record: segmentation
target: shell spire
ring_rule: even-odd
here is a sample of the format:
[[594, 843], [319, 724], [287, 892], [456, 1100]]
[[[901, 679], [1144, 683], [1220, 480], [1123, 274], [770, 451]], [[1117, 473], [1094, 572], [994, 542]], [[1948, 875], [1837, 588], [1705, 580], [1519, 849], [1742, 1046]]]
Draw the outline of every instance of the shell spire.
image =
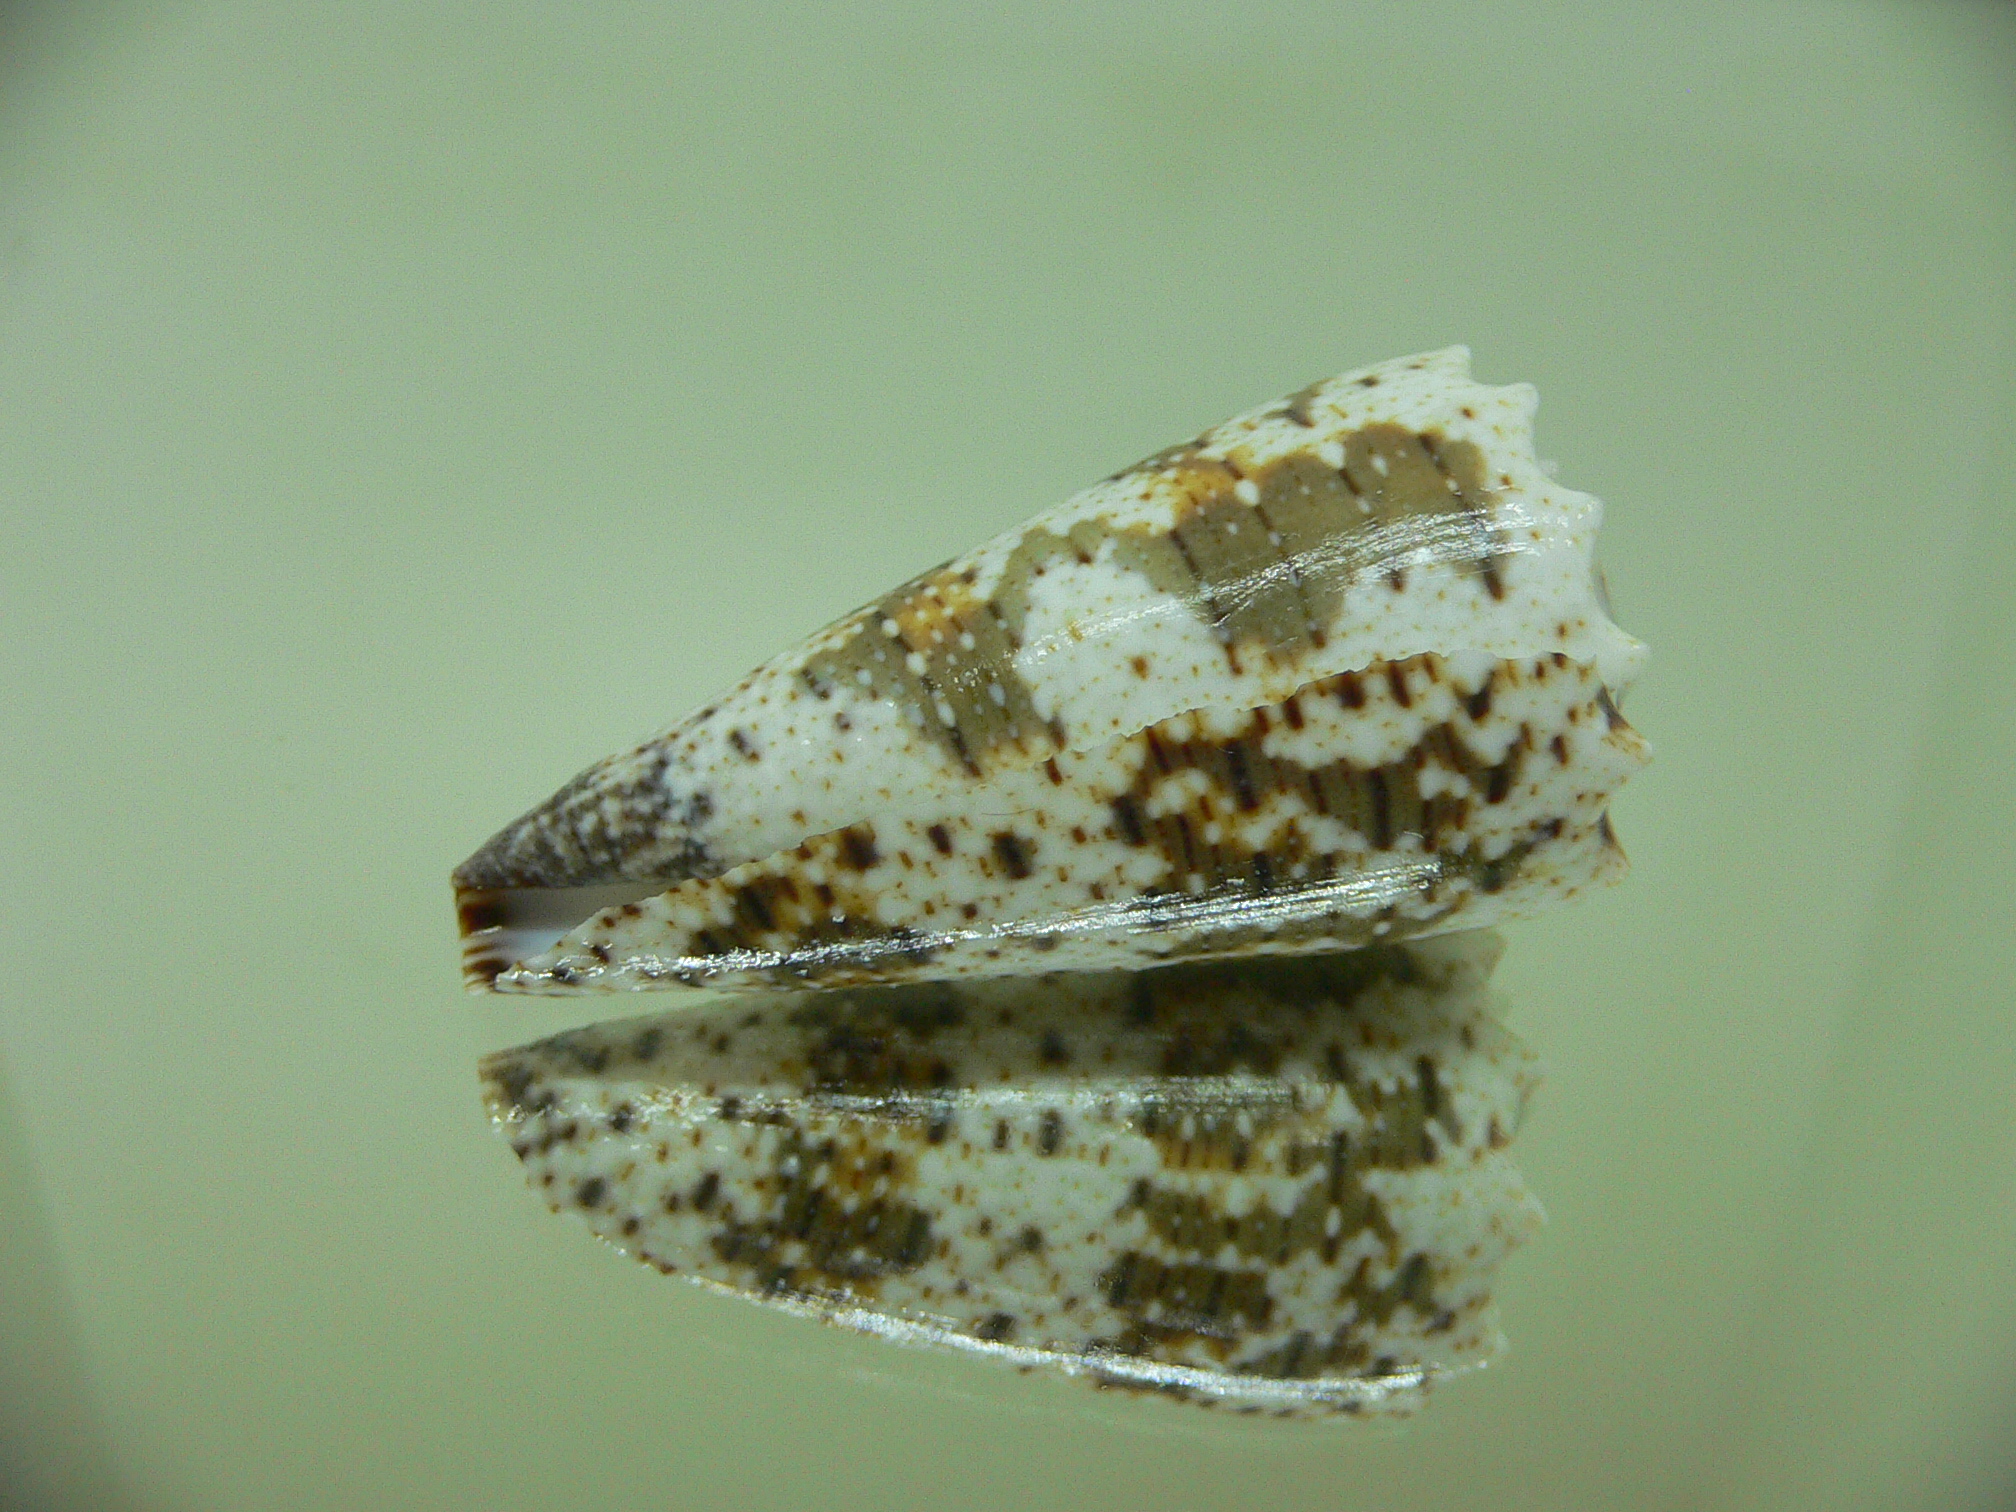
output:
[[1489, 924], [1621, 875], [1622, 859], [1604, 814], [1610, 793], [1648, 754], [1615, 705], [1645, 651], [1609, 619], [1593, 560], [1600, 503], [1555, 483], [1532, 451], [1533, 389], [1477, 385], [1460, 346], [1347, 373], [1239, 417], [1116, 475], [816, 633], [677, 726], [588, 770], [490, 841], [455, 872], [471, 986], [533, 993], [677, 986], [841, 985], [1321, 950]]

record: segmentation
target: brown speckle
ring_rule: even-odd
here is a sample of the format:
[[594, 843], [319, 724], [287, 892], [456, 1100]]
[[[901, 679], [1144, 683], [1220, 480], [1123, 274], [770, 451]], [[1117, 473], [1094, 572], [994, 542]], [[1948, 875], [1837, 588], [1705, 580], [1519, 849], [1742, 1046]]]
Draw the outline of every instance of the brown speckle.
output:
[[992, 837], [993, 853], [1008, 877], [1017, 880], [1027, 879], [1032, 873], [1030, 843], [1011, 831], [998, 831]]
[[976, 1337], [989, 1342], [1003, 1342], [1011, 1336], [1016, 1326], [1016, 1319], [1010, 1314], [1003, 1312], [995, 1312], [975, 1328]]
[[1395, 701], [1401, 708], [1411, 708], [1413, 700], [1404, 665], [1399, 662], [1389, 662], [1386, 669], [1387, 680]]
[[873, 829], [857, 823], [841, 831], [838, 836], [845, 864], [858, 872], [864, 872], [875, 866], [880, 860]]
[[1055, 1155], [1061, 1147], [1064, 1130], [1064, 1122], [1060, 1113], [1053, 1109], [1045, 1112], [1040, 1122], [1037, 1143], [1038, 1152], [1046, 1157]]
[[1112, 801], [1111, 806], [1119, 836], [1128, 844], [1138, 846], [1144, 843], [1145, 832], [1141, 810], [1135, 800], [1129, 795], [1124, 794]]

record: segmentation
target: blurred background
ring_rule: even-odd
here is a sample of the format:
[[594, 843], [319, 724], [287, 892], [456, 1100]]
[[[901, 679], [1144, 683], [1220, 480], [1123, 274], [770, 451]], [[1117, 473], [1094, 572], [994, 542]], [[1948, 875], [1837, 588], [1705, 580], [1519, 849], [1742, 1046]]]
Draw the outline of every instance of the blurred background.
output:
[[[2016, 8], [1950, 3], [762, 5], [84, 0], [8, 7], [0, 24], [0, 1161], [0, 1506], [114, 1509], [696, 1507], [1740, 1509], [2016, 1507], [2016, 282]], [[1239, 1423], [847, 1336], [663, 1281], [547, 1214], [479, 1113], [476, 1055], [599, 1013], [464, 998], [446, 873], [485, 836], [588, 762], [677, 715], [827, 619], [1142, 455], [1319, 376], [1459, 340], [1484, 381], [1539, 384], [1541, 451], [1611, 506], [1603, 553], [1619, 619], [1655, 649], [1627, 708], [1659, 753], [1615, 809], [1634, 879], [1575, 911], [1512, 927], [1501, 982], [1550, 1074], [1515, 1150], [1552, 1223], [1503, 1278], [1511, 1356], [1398, 1429]]]

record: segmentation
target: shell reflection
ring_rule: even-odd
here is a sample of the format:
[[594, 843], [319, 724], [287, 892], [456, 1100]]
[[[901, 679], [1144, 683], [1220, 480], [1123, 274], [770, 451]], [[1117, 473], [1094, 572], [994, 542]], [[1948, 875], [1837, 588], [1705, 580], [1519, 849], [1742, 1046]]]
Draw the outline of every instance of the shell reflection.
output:
[[482, 1069], [491, 1110], [538, 1191], [619, 1248], [661, 1269], [882, 1335], [954, 1345], [1121, 1386], [1241, 1409], [1289, 1414], [1406, 1410], [1435, 1375], [1484, 1363], [1501, 1346], [1489, 1289], [1499, 1260], [1538, 1227], [1540, 1212], [1504, 1152], [1537, 1074], [1532, 1055], [1488, 1016], [1487, 980], [1500, 944], [1485, 931], [1323, 956], [823, 992], [744, 995], [651, 1018], [596, 1025], [488, 1058]]

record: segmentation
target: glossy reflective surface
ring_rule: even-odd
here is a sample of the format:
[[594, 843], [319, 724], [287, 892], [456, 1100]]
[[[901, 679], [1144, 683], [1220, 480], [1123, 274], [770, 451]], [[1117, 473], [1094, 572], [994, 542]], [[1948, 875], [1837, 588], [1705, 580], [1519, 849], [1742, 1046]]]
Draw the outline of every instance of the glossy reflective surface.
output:
[[1539, 1074], [1535, 1057], [1490, 1017], [1486, 983], [1502, 944], [1487, 931], [1338, 955], [806, 993], [757, 994], [584, 1028], [490, 1057], [482, 1068], [492, 1117], [547, 1203], [656, 1269], [899, 1342], [941, 1345], [1102, 1386], [1269, 1417], [1410, 1412], [1442, 1377], [1486, 1364], [1503, 1347], [1490, 1292], [1500, 1261], [1539, 1228], [1542, 1214], [1506, 1155]]
[[[1523, 917], [1622, 875], [1623, 858], [1605, 814], [1611, 792], [1648, 754], [1616, 707], [1646, 651], [1602, 610], [1595, 558], [1601, 503], [1555, 483], [1532, 451], [1533, 388], [1473, 383], [1464, 347], [1376, 363], [1305, 387], [1153, 455], [892, 591], [773, 657], [657, 737], [597, 762], [484, 845], [454, 873], [467, 979], [478, 989], [550, 994], [762, 985], [791, 988], [1036, 973], [1343, 948]], [[520, 913], [546, 914], [552, 894], [632, 880], [638, 887], [560, 938], [536, 936]]]
[[[943, 1506], [1656, 1508], [2006, 1505], [2016, 1327], [2002, 1259], [2016, 1248], [2016, 1016], [2010, 1013], [2011, 475], [2012, 41], [2004, 11], [1927, 5], [1269, 11], [1109, 10], [1021, 22], [892, 13], [859, 28], [786, 11], [366, 6], [319, 20], [296, 8], [196, 3], [29, 12], [0, 111], [0, 453], [5, 895], [1, 1470], [148, 1507]], [[500, 819], [837, 614], [1174, 437], [1326, 373], [1462, 340], [1484, 381], [1538, 384], [1541, 452], [1608, 505], [1602, 555], [1619, 618], [1657, 651], [1626, 706], [1659, 755], [1616, 804], [1636, 870], [1625, 886], [1509, 932], [1496, 980], [1549, 1074], [1513, 1149], [1550, 1222], [1499, 1276], [1511, 1352], [1398, 1429], [1243, 1422], [885, 1345], [667, 1283], [548, 1217], [485, 1122], [473, 1061], [603, 1010], [471, 1003], [455, 977], [441, 878]]]

